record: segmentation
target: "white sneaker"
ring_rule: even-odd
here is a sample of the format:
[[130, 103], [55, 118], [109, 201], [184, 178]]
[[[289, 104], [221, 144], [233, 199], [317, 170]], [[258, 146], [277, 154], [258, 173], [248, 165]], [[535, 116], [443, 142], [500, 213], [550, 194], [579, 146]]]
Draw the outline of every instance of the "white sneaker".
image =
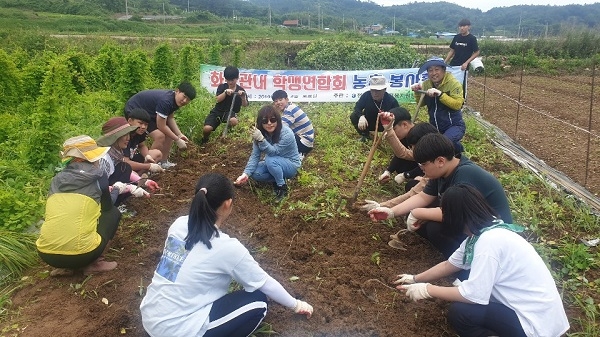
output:
[[120, 213], [123, 214], [128, 212], [128, 210], [124, 204], [122, 204], [117, 207]]
[[173, 167], [177, 165], [176, 163], [171, 162], [167, 160], [168, 161], [164, 161], [160, 162], [160, 166], [164, 169], [168, 169]]

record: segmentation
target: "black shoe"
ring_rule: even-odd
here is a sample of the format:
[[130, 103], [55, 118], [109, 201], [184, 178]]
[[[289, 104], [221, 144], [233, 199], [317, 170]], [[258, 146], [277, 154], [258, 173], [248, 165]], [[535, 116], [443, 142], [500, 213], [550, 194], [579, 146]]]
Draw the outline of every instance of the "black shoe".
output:
[[201, 145], [202, 145], [206, 144], [209, 140], [209, 137], [203, 137], [201, 141]]
[[274, 190], [275, 194], [275, 200], [277, 203], [281, 202], [284, 198], [288, 196], [288, 186], [285, 184], [281, 186], [278, 186], [276, 185]]
[[358, 140], [361, 142], [365, 143], [369, 141], [370, 141], [371, 138], [369, 136], [365, 135], [364, 135]]

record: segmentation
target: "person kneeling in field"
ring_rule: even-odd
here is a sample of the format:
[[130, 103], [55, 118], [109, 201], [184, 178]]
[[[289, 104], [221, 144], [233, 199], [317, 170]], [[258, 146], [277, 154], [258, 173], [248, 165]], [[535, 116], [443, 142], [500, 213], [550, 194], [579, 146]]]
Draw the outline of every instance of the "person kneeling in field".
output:
[[[313, 309], [310, 304], [292, 297], [281, 284], [264, 271], [240, 242], [222, 231], [227, 225], [227, 220], [232, 211], [235, 188], [229, 179], [219, 173], [209, 173], [200, 178], [195, 188], [189, 215], [180, 217], [170, 226], [162, 255], [140, 306], [143, 326], [147, 333], [152, 337], [175, 336], [235, 337], [249, 336], [261, 323], [267, 312], [267, 297], [299, 314], [311, 317]], [[235, 281], [245, 289], [230, 292], [231, 281]]]
[[89, 136], [82, 135], [70, 138], [64, 142], [61, 154], [66, 167], [52, 179], [46, 205], [45, 216], [36, 245], [39, 256], [46, 263], [58, 269], [52, 271], [51, 276], [69, 275], [80, 269], [86, 274], [108, 271], [117, 268], [117, 262], [107, 262], [102, 256], [109, 242], [115, 235], [121, 216], [114, 203], [121, 189], [110, 187], [107, 174], [99, 168], [98, 162], [108, 151], [109, 147], [98, 147], [96, 142]]
[[[236, 185], [241, 185], [247, 182], [250, 177], [259, 182], [273, 182], [274, 192], [276, 196], [276, 202], [282, 201], [288, 194], [288, 187], [285, 180], [296, 176], [301, 164], [301, 162], [294, 134], [286, 124], [282, 124], [282, 117], [272, 105], [262, 106], [258, 113], [256, 121], [256, 126], [252, 128], [253, 148], [243, 173], [238, 177], [234, 183]], [[264, 153], [264, 160], [260, 159]]]
[[138, 175], [148, 172], [155, 173], [159, 173], [165, 170], [157, 163], [161, 161], [162, 157], [162, 152], [158, 149], [150, 149], [146, 146], [145, 142], [147, 135], [147, 128], [150, 121], [150, 116], [145, 110], [138, 108], [134, 108], [128, 115], [127, 122], [132, 126], [139, 127], [135, 130], [130, 132], [130, 139], [125, 149], [123, 149], [124, 157], [123, 161], [129, 164]]
[[[570, 328], [560, 295], [550, 272], [532, 245], [516, 233], [524, 230], [521, 226], [505, 223], [499, 219], [497, 214], [490, 206], [478, 190], [467, 185], [459, 184], [448, 189], [444, 194], [441, 201], [444, 227], [448, 232], [463, 233], [467, 236], [460, 246], [447, 260], [417, 275], [400, 274], [394, 283], [414, 301], [432, 298], [437, 298], [453, 302], [448, 309], [448, 320], [459, 335], [464, 337], [495, 336], [539, 336], [556, 337], [561, 336]], [[443, 287], [427, 283], [450, 275], [462, 269], [471, 271], [469, 277], [456, 287]]]

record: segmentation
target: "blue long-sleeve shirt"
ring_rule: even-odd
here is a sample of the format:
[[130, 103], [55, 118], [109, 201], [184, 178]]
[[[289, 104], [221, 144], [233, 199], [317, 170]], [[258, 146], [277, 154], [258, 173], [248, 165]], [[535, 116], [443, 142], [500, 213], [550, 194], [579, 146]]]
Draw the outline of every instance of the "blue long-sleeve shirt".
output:
[[265, 135], [265, 140], [261, 142], [253, 141], [253, 149], [246, 166], [243, 172], [249, 176], [255, 171], [263, 153], [265, 154], [265, 157], [273, 157], [277, 156], [289, 159], [298, 168], [300, 168], [301, 163], [295, 138], [294, 134], [290, 128], [284, 124], [282, 126], [279, 142], [274, 143], [269, 135]]

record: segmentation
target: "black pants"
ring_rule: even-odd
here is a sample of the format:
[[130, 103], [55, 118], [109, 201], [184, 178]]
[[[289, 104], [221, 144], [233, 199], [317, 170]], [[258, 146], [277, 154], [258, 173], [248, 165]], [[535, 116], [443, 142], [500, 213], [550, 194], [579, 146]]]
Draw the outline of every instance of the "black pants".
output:
[[[447, 259], [457, 250], [462, 242], [466, 239], [467, 235], [463, 233], [452, 236], [445, 235], [442, 231], [443, 227], [441, 223], [433, 221], [427, 221], [415, 232], [426, 239]], [[456, 277], [462, 280], [468, 279], [469, 270], [462, 270], [457, 273]]]
[[518, 337], [522, 337], [526, 336], [515, 312], [511, 309], [502, 304], [495, 302], [491, 302], [487, 305], [471, 304], [459, 302], [453, 302], [450, 306], [448, 313], [448, 318], [449, 322], [461, 337], [503, 336]]
[[[414, 161], [408, 160], [394, 156], [393, 156], [387, 168], [387, 172], [388, 171], [391, 173], [402, 173], [411, 171], [418, 167], [418, 164]], [[421, 177], [423, 174], [421, 170], [421, 172]]]
[[[115, 169], [113, 173], [109, 178], [109, 185], [113, 185], [116, 182], [130, 183], [131, 181], [132, 168], [128, 163], [120, 162], [115, 165]], [[115, 206], [118, 206], [124, 202], [127, 198], [132, 195], [129, 193], [119, 194], [115, 202]]]
[[[267, 298], [265, 294], [260, 291], [248, 292], [241, 290], [226, 295], [220, 298], [213, 303], [209, 316], [209, 329], [204, 335], [204, 337], [218, 337], [222, 336], [237, 337], [245, 337], [250, 335], [259, 325], [265, 317], [267, 310]], [[235, 316], [231, 315], [234, 311], [238, 314]], [[225, 316], [228, 319], [224, 320]]]

